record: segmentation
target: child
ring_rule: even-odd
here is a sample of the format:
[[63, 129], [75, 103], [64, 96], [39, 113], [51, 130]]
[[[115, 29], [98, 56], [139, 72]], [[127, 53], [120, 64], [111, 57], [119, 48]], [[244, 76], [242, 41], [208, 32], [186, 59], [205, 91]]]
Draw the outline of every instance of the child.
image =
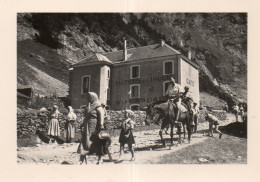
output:
[[130, 118], [133, 117], [133, 112], [130, 110], [126, 110], [125, 113], [125, 118], [126, 118], [122, 123], [122, 127], [119, 139], [120, 146], [120, 150], [119, 161], [121, 158], [122, 153], [124, 150], [124, 146], [127, 142], [129, 150], [131, 152], [132, 158], [131, 156], [131, 161], [135, 161], [134, 154], [133, 146], [131, 145], [135, 144], [134, 135], [133, 137], [134, 121]]
[[222, 136], [222, 134], [218, 129], [219, 125], [219, 121], [216, 117], [211, 114], [207, 113], [205, 116], [205, 121], [206, 119], [209, 123], [209, 136], [212, 136], [213, 138], [213, 125], [215, 125], [216, 132], [220, 133], [219, 134], [219, 140]]

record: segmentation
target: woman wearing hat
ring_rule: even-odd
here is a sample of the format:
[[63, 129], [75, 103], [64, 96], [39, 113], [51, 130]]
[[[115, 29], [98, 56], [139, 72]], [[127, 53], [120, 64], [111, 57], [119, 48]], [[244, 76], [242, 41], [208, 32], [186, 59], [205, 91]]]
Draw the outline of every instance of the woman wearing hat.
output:
[[57, 137], [61, 136], [60, 135], [59, 121], [58, 121], [60, 113], [58, 109], [58, 106], [54, 105], [53, 107], [53, 111], [52, 111], [50, 116], [51, 118], [51, 119], [48, 126], [48, 134], [51, 138], [50, 141], [56, 142]]
[[88, 100], [89, 104], [85, 109], [85, 114], [84, 112], [85, 117], [84, 121], [82, 125], [82, 136], [81, 143], [82, 147], [80, 153], [81, 154], [80, 159], [80, 164], [82, 164], [86, 158], [86, 154], [94, 154], [94, 153], [98, 156], [98, 160], [97, 164], [103, 163], [102, 159], [102, 155], [109, 154], [108, 148], [111, 143], [111, 142], [110, 138], [102, 139], [101, 139], [99, 134], [104, 130], [104, 112], [103, 108], [102, 108], [99, 100], [97, 94], [93, 92], [89, 92], [87, 95]]

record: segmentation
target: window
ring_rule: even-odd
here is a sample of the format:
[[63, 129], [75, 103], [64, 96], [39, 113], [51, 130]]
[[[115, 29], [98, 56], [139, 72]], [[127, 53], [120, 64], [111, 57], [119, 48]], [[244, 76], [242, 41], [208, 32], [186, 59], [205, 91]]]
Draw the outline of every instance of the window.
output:
[[174, 72], [174, 62], [172, 61], [167, 61], [162, 64], [164, 64], [163, 69], [164, 76], [165, 75], [167, 75], [175, 73]]
[[107, 78], [110, 78], [110, 70], [108, 70]]
[[131, 85], [130, 88], [130, 98], [140, 98], [140, 85], [138, 84], [134, 84], [136, 85]]
[[90, 76], [83, 76], [82, 79], [82, 94], [84, 94], [90, 91]]
[[163, 96], [166, 96], [166, 92], [170, 84], [170, 81], [166, 81], [164, 82], [163, 83]]
[[111, 89], [107, 88], [107, 99], [109, 102], [110, 98], [110, 90]]
[[130, 105], [130, 109], [135, 111], [139, 110], [139, 105], [137, 104], [133, 104], [135, 105]]
[[131, 66], [130, 69], [130, 77], [131, 79], [136, 78], [140, 78], [140, 65], [133, 65], [135, 66]]

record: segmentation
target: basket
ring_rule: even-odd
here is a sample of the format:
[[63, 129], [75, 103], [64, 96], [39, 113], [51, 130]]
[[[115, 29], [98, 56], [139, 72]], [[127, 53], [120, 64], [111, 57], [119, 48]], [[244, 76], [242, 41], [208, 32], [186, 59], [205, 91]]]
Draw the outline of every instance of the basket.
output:
[[98, 135], [99, 139], [106, 139], [110, 138], [110, 134], [109, 133], [105, 131], [101, 131]]

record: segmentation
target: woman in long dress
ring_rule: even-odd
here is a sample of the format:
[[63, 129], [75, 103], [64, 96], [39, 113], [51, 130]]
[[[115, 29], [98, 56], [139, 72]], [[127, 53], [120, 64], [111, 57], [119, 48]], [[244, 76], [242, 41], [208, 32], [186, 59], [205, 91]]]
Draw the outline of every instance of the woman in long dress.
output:
[[85, 117], [84, 121], [82, 125], [82, 134], [81, 143], [82, 147], [80, 149], [80, 164], [82, 164], [86, 158], [86, 154], [95, 154], [98, 156], [98, 160], [97, 164], [99, 164], [103, 162], [102, 160], [102, 156], [108, 153], [108, 148], [111, 143], [111, 142], [110, 138], [104, 139], [100, 139], [99, 136], [100, 132], [105, 129], [104, 128], [104, 111], [99, 101], [97, 94], [93, 92], [89, 92], [87, 96], [89, 103], [88, 107], [85, 108], [85, 114], [84, 112]]
[[53, 111], [50, 116], [51, 118], [51, 119], [48, 126], [48, 134], [50, 137], [51, 138], [50, 141], [53, 140], [53, 142], [56, 142], [57, 137], [61, 136], [60, 135], [59, 120], [58, 121], [60, 113], [58, 109], [58, 106], [54, 105], [53, 107]]
[[75, 136], [75, 122], [77, 118], [76, 114], [74, 112], [72, 107], [70, 106], [68, 106], [69, 113], [68, 113], [67, 117], [67, 121], [65, 125], [66, 138], [66, 142], [69, 143], [70, 143]]

